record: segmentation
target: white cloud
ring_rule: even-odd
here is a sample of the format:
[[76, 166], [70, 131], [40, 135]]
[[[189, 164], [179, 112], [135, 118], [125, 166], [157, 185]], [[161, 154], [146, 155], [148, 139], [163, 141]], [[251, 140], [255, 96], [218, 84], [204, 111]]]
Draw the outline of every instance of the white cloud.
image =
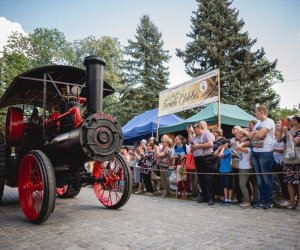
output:
[[26, 34], [24, 30], [22, 28], [21, 24], [14, 22], [12, 22], [8, 20], [4, 17], [0, 17], [0, 29], [1, 33], [0, 38], [0, 52], [6, 44], [8, 39], [8, 36], [12, 34], [13, 31], [15, 31], [19, 32], [23, 34]]

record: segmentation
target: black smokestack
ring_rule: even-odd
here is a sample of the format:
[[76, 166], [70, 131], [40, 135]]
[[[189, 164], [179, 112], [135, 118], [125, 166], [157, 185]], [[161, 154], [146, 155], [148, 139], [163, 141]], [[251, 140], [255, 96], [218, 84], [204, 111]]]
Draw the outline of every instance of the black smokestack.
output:
[[87, 100], [87, 109], [88, 115], [90, 115], [98, 112], [102, 112], [103, 95], [103, 91], [104, 81], [103, 82], [104, 74], [104, 68], [106, 64], [105, 60], [103, 58], [96, 56], [89, 56], [84, 58], [84, 65], [86, 68], [86, 78]]

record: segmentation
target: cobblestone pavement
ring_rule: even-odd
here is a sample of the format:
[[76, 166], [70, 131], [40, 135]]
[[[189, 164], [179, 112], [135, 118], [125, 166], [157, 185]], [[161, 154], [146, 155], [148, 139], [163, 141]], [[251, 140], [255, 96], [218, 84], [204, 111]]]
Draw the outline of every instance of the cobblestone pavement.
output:
[[84, 188], [76, 198], [70, 199], [57, 199], [55, 211], [43, 225], [34, 225], [28, 222], [22, 212], [18, 203], [17, 189], [6, 188], [4, 199], [0, 208], [0, 249], [126, 249], [269, 249], [300, 249], [299, 235], [300, 231], [300, 212], [275, 208], [266, 211], [251, 208], [242, 209], [237, 206], [225, 207], [218, 205], [211, 207], [188, 200], [180, 200], [139, 195], [132, 195], [127, 204], [119, 210], [110, 210], [100, 205], [91, 188]]

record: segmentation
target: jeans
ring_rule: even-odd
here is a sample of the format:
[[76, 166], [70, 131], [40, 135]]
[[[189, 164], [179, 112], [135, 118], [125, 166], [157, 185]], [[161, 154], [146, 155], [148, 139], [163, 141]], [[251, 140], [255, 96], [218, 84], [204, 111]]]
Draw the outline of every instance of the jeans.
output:
[[267, 203], [272, 202], [273, 186], [273, 178], [272, 174], [260, 174], [263, 173], [272, 173], [273, 159], [273, 152], [252, 152], [252, 161], [255, 172], [259, 174], [256, 176], [260, 193], [260, 201], [264, 203]]

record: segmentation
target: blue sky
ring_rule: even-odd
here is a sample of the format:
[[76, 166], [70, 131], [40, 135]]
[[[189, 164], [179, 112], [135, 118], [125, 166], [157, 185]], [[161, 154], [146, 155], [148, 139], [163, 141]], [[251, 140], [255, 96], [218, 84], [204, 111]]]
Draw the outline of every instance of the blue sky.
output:
[[[8, 26], [20, 29], [27, 33], [39, 27], [56, 28], [65, 34], [68, 40], [80, 39], [92, 35], [96, 37], [107, 36], [117, 37], [122, 45], [126, 45], [128, 39], [133, 39], [140, 17], [145, 14], [149, 15], [154, 23], [162, 33], [165, 44], [164, 49], [169, 50], [172, 56], [169, 66], [170, 72], [170, 87], [191, 79], [185, 74], [183, 61], [175, 56], [175, 48], [183, 49], [188, 40], [186, 35], [190, 30], [192, 11], [196, 10], [197, 4], [195, 0], [108, 0], [87, 0], [83, 1], [75, 0], [53, 0], [49, 1], [33, 0], [0, 0], [0, 17], [5, 17], [0, 20], [0, 41], [7, 36], [4, 32]], [[264, 47], [268, 59], [272, 61], [278, 58], [278, 68], [283, 74], [285, 82], [274, 87], [281, 97], [281, 107], [291, 108], [300, 102], [299, 94], [300, 86], [300, 17], [299, 13], [300, 7], [300, 1], [296, 0], [234, 0], [232, 6], [239, 10], [239, 17], [245, 21], [244, 30], [249, 32], [250, 38], [258, 38], [257, 48]]]

